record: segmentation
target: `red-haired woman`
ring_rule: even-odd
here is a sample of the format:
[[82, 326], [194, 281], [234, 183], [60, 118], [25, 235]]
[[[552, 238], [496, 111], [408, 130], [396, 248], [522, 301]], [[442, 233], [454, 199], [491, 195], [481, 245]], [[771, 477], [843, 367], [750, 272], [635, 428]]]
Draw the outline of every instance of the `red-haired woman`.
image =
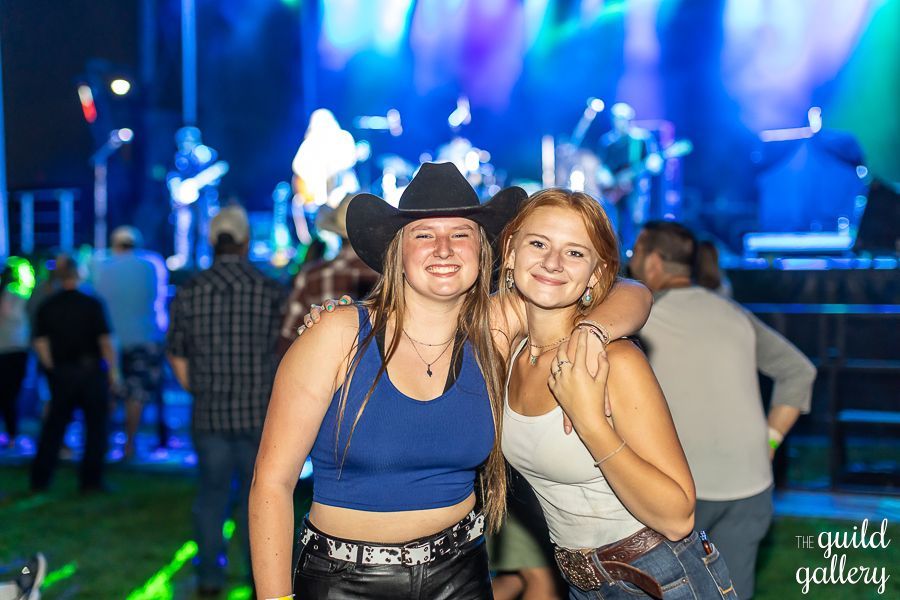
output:
[[[527, 201], [501, 235], [504, 273], [501, 299], [523, 303], [528, 329], [513, 343], [504, 410], [502, 448], [505, 458], [530, 482], [542, 505], [559, 565], [570, 586], [570, 598], [735, 598], [728, 571], [714, 546], [693, 530], [695, 495], [692, 477], [662, 392], [643, 353], [629, 340], [614, 341], [603, 349], [603, 331], [584, 317], [593, 305], [603, 299], [615, 283], [619, 257], [615, 234], [606, 215], [589, 195], [558, 189], [540, 191]], [[564, 414], [570, 418], [577, 436], [564, 436], [561, 426]], [[578, 325], [579, 333], [569, 338], [573, 325]]]

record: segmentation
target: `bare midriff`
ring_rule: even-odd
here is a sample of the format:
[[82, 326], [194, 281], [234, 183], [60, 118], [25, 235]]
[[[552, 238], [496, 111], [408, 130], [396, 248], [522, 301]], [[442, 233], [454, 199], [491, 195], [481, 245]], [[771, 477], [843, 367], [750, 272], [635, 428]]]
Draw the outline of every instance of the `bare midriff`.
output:
[[432, 535], [454, 525], [464, 518], [475, 507], [475, 496], [474, 491], [468, 498], [456, 505], [432, 509], [391, 512], [380, 512], [364, 511], [326, 505], [314, 502], [311, 507], [309, 515], [310, 522], [323, 533], [342, 539], [390, 544], [407, 542]]

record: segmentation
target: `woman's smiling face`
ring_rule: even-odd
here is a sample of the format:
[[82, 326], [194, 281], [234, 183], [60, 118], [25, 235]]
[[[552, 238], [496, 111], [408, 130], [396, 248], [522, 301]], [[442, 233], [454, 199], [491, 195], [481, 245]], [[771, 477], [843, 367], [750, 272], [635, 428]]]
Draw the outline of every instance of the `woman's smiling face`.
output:
[[587, 288], [597, 283], [596, 271], [599, 260], [581, 216], [574, 210], [559, 207], [545, 206], [536, 209], [522, 224], [513, 241], [511, 255], [504, 266], [513, 268], [514, 283], [526, 300], [542, 308], [558, 308], [574, 305], [581, 297]]
[[479, 271], [479, 259], [482, 240], [479, 225], [470, 219], [452, 217], [448, 218], [431, 218], [414, 221], [404, 227], [401, 247], [403, 270], [407, 284], [413, 291], [426, 297], [437, 299], [449, 299], [462, 296], [475, 284]]

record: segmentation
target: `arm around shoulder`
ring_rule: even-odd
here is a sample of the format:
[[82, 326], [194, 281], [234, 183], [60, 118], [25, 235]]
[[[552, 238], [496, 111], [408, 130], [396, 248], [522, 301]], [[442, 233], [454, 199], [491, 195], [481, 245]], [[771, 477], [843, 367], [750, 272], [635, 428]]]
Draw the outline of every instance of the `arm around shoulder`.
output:
[[639, 282], [623, 278], [619, 278], [603, 301], [591, 309], [583, 320], [593, 321], [605, 327], [611, 341], [616, 339], [633, 334], [640, 330], [648, 319], [653, 302], [653, 296], [649, 289]]

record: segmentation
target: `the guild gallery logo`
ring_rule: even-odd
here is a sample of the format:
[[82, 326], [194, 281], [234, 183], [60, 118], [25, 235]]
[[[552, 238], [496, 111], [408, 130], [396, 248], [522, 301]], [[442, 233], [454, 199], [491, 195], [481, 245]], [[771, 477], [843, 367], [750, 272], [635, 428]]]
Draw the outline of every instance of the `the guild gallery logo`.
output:
[[827, 566], [820, 566], [812, 568], [808, 566], [798, 568], [795, 575], [797, 583], [801, 585], [801, 591], [804, 595], [808, 593], [811, 585], [826, 585], [859, 584], [876, 586], [876, 591], [879, 595], [884, 593], [886, 584], [890, 576], [884, 566], [847, 565], [847, 554], [835, 552], [849, 548], [862, 549], [886, 549], [891, 541], [886, 535], [888, 519], [881, 520], [880, 529], [869, 533], [869, 519], [864, 519], [859, 527], [853, 526], [852, 531], [822, 532], [817, 536], [797, 536], [797, 547], [801, 549], [822, 549], [824, 559], [831, 561]]

